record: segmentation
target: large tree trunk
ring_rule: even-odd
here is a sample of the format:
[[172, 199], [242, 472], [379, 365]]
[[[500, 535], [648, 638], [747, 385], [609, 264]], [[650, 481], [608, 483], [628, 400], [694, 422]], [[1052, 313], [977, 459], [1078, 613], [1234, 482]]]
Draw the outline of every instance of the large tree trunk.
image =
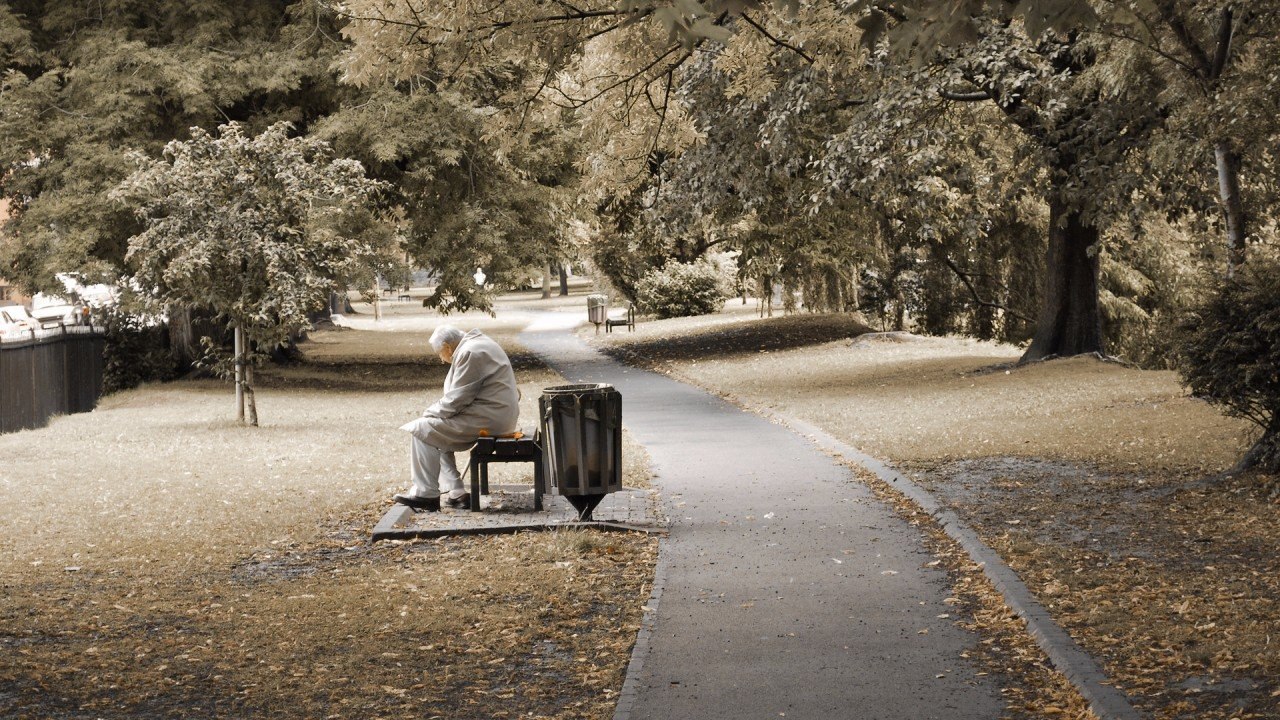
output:
[[551, 295], [551, 269], [549, 264], [543, 266], [542, 271], [541, 299], [548, 299]]
[[175, 360], [183, 371], [192, 367], [200, 356], [198, 345], [192, 323], [191, 314], [187, 308], [170, 307], [167, 328], [168, 332], [169, 346]]
[[560, 263], [558, 266], [559, 280], [559, 296], [565, 296], [569, 295], [567, 272], [566, 267], [564, 263]]
[[1065, 356], [1104, 351], [1098, 283], [1099, 273], [1098, 247], [1099, 230], [1084, 221], [1079, 210], [1067, 208], [1060, 198], [1055, 197], [1050, 200], [1049, 235], [1044, 293], [1036, 333], [1020, 362], [1028, 362], [1052, 356]]
[[1219, 183], [1220, 200], [1225, 218], [1227, 234], [1227, 266], [1228, 277], [1234, 274], [1234, 270], [1246, 260], [1246, 219], [1240, 187], [1241, 158], [1224, 142], [1220, 141], [1215, 144], [1216, 167]]

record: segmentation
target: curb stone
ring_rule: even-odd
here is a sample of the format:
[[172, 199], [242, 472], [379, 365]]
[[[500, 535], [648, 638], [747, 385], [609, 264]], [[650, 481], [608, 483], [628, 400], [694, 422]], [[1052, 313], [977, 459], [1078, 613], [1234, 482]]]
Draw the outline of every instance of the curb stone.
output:
[[639, 691], [639, 676], [648, 658], [650, 647], [650, 641], [654, 628], [659, 604], [666, 579], [668, 559], [664, 543], [660, 538], [658, 548], [658, 558], [655, 564], [653, 582], [650, 597], [645, 603], [641, 626], [637, 634], [626, 669], [623, 683], [613, 715], [611, 720], [629, 720]]
[[1030, 634], [1052, 663], [1077, 689], [1100, 720], [1143, 720], [1144, 716], [1134, 708], [1126, 695], [1112, 684], [1095, 660], [1073, 640], [1034, 597], [1017, 575], [994, 550], [988, 546], [950, 510], [944, 508], [933, 495], [885, 463], [839, 440], [812, 424], [760, 408], [747, 408], [808, 438], [820, 448], [836, 453], [868, 470], [900, 492], [935, 519], [945, 533], [961, 546], [1001, 594], [1007, 606], [1023, 619]]

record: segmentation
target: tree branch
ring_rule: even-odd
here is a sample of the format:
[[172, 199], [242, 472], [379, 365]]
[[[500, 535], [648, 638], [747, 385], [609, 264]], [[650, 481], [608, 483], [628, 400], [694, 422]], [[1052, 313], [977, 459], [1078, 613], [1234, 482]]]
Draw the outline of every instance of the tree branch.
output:
[[1210, 80], [1217, 81], [1221, 76], [1228, 62], [1235, 24], [1234, 19], [1233, 8], [1228, 4], [1222, 11], [1217, 37], [1215, 53], [1210, 70]]
[[644, 12], [637, 10], [608, 9], [610, 10], [599, 10], [543, 16], [531, 18], [496, 22], [484, 25], [479, 25], [467, 30], [467, 32], [473, 32], [497, 30], [519, 25], [532, 25], [607, 17], [628, 16], [636, 15], [643, 16]]
[[999, 303], [983, 300], [973, 284], [969, 274], [961, 270], [949, 257], [940, 245], [935, 243], [930, 246], [934, 253], [961, 281], [967, 289], [976, 305], [1000, 310], [1013, 317], [1029, 324], [1035, 324], [1034, 320], [1013, 309]]
[[1212, 62], [1176, 9], [1174, 0], [1161, 0], [1155, 4], [1159, 14], [1183, 48], [1190, 55], [1199, 74], [1205, 79], [1210, 79], [1212, 75]]
[[939, 94], [943, 99], [960, 102], [978, 102], [996, 99], [989, 91], [981, 90], [977, 91], [963, 92], [944, 89], [940, 89]]
[[743, 11], [740, 16], [762, 35], [776, 45], [790, 50], [797, 54], [812, 65], [815, 61], [814, 58], [798, 47], [780, 39], [771, 34], [760, 24]]

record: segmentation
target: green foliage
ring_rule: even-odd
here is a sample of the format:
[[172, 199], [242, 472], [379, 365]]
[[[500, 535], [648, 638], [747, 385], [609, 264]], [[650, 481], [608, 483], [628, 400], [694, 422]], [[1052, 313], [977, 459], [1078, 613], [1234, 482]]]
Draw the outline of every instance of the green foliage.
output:
[[1132, 227], [1116, 227], [1105, 239], [1101, 257], [1101, 300], [1109, 353], [1146, 368], [1173, 369], [1176, 365], [1176, 327], [1179, 319], [1207, 297], [1205, 278], [1211, 271], [1196, 257], [1205, 254], [1204, 237], [1156, 216], [1146, 215], [1135, 218]]
[[728, 273], [710, 259], [692, 263], [669, 262], [661, 268], [650, 271], [636, 285], [636, 295], [642, 309], [661, 318], [689, 316], [718, 312], [729, 295]]
[[[368, 282], [380, 267], [392, 267], [398, 250], [367, 210], [378, 206], [381, 184], [365, 177], [361, 164], [349, 159], [329, 160], [329, 147], [319, 140], [288, 137], [289, 125], [282, 122], [251, 138], [235, 123], [223, 127], [220, 138], [193, 128], [191, 141], [169, 143], [159, 162], [137, 152], [130, 156], [138, 169], [111, 194], [131, 207], [146, 228], [130, 240], [127, 259], [135, 269], [133, 280], [155, 313], [175, 306], [208, 311], [231, 326], [243, 328], [251, 344], [268, 353], [311, 325], [309, 314], [327, 305], [329, 293], [360, 281]], [[214, 343], [214, 357], [225, 359], [226, 350]]]
[[1258, 465], [1270, 470], [1280, 469], [1280, 285], [1275, 282], [1280, 273], [1280, 259], [1273, 253], [1257, 252], [1200, 307], [1183, 322], [1179, 368], [1184, 382], [1192, 393], [1222, 407], [1230, 415], [1247, 419], [1262, 429], [1264, 434], [1241, 464]]
[[133, 171], [122, 149], [156, 153], [170, 140], [186, 138], [190, 127], [213, 128], [229, 121], [243, 121], [259, 129], [279, 119], [305, 126], [341, 96], [330, 66], [337, 49], [332, 25], [319, 10], [320, 0], [119, 0], [105, 5], [97, 0], [11, 0], [0, 13], [0, 50], [6, 70], [0, 83], [0, 194], [10, 202], [11, 217], [0, 240], [0, 264], [7, 278], [29, 290], [60, 290], [55, 274], [74, 271], [89, 280], [113, 280], [122, 271], [128, 238], [142, 229], [127, 208], [109, 200], [107, 193]]
[[94, 322], [105, 327], [104, 372], [104, 394], [133, 388], [145, 382], [169, 380], [176, 376], [179, 369], [175, 356], [169, 349], [166, 328], [160, 324], [146, 322], [142, 316], [129, 313], [114, 305], [107, 305], [94, 310]]
[[[332, 114], [316, 125], [316, 135], [331, 141], [338, 153], [361, 160], [373, 177], [386, 181], [392, 188], [390, 200], [402, 210], [406, 254], [416, 266], [430, 268], [441, 282], [427, 304], [447, 312], [490, 307], [490, 297], [471, 279], [477, 267], [483, 269], [492, 287], [516, 287], [550, 259], [570, 255], [572, 151], [566, 140], [567, 128], [545, 129], [530, 146], [503, 158], [487, 134], [492, 128], [475, 95], [455, 91], [439, 92], [383, 85], [371, 88], [367, 102]], [[478, 81], [472, 90], [482, 96], [495, 88]]]

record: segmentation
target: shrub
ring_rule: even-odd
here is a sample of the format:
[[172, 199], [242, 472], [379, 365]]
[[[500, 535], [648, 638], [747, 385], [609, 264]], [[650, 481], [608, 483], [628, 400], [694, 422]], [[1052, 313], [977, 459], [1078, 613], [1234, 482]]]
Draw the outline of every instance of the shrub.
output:
[[132, 388], [144, 382], [171, 379], [176, 376], [178, 369], [176, 360], [169, 348], [166, 326], [145, 323], [139, 317], [115, 307], [108, 306], [94, 310], [95, 323], [101, 324], [105, 330], [104, 367], [104, 394]]
[[706, 314], [719, 311], [729, 294], [728, 279], [722, 269], [712, 262], [703, 260], [693, 263], [670, 261], [660, 269], [654, 269], [645, 274], [636, 285], [636, 297], [640, 308], [661, 318], [679, 317]]
[[1268, 471], [1280, 470], [1280, 285], [1274, 281], [1280, 271], [1280, 262], [1259, 252], [1224, 282], [1197, 311], [1188, 316], [1180, 326], [1179, 368], [1184, 383], [1192, 393], [1222, 407], [1230, 415], [1247, 419], [1260, 427], [1263, 433], [1236, 468], [1256, 467]]

